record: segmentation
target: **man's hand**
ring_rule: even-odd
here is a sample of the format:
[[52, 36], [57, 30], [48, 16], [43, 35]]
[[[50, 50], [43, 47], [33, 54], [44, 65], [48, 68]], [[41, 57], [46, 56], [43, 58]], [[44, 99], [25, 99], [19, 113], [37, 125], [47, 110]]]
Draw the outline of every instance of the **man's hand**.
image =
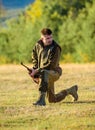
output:
[[39, 78], [35, 78], [34, 76], [38, 73], [38, 70], [34, 69], [31, 69], [31, 73], [30, 71], [29, 74], [32, 78], [34, 81], [35, 82], [38, 84], [39, 84]]
[[34, 77], [38, 72], [38, 70], [36, 69], [31, 69], [31, 73], [30, 71], [29, 74], [33, 79]]

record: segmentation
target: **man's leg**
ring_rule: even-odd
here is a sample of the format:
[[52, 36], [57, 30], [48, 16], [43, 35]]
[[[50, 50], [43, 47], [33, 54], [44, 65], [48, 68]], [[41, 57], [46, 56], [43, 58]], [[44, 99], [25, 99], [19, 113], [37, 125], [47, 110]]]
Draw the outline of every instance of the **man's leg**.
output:
[[41, 105], [46, 105], [45, 100], [46, 91], [47, 93], [48, 101], [51, 103], [59, 102], [64, 99], [66, 99], [64, 98], [68, 95], [72, 95], [74, 99], [74, 101], [77, 101], [78, 99], [78, 95], [77, 93], [78, 87], [77, 85], [73, 86], [72, 87], [65, 90], [60, 91], [59, 93], [55, 94], [54, 87], [54, 82], [59, 79], [60, 75], [56, 72], [52, 71], [49, 71], [45, 70], [42, 79], [41, 77], [40, 89], [39, 87], [40, 95], [40, 96], [38, 100], [34, 105], [39, 105], [43, 106]]
[[46, 75], [45, 71], [42, 71], [41, 74], [41, 80], [39, 86], [39, 96], [38, 100], [34, 103], [32, 104], [34, 105], [45, 106], [46, 105], [45, 98], [48, 87], [48, 83], [47, 83], [45, 78], [46, 76]]
[[71, 96], [75, 99], [73, 100], [76, 101], [78, 100], [78, 94], [77, 93], [78, 87], [79, 86], [75, 85], [67, 89], [63, 90], [56, 94], [55, 95], [54, 88], [54, 82], [59, 79], [59, 74], [53, 71], [49, 71], [48, 74], [48, 92], [47, 93], [48, 97], [48, 101], [51, 103], [55, 102], [59, 102], [64, 99], [66, 99], [64, 98], [68, 95], [73, 95]]
[[67, 94], [66, 90], [64, 90], [56, 94], [55, 94], [53, 85], [51, 84], [49, 84], [53, 86], [49, 88], [47, 93], [48, 99], [49, 102], [52, 103], [60, 102], [61, 100], [66, 99], [64, 98], [68, 95]]
[[48, 82], [48, 92], [47, 93], [48, 97], [48, 101], [51, 103], [59, 102], [60, 101], [64, 99], [66, 99], [64, 98], [68, 95], [67, 94], [66, 90], [64, 90], [56, 94], [55, 95], [54, 86], [54, 82], [58, 80], [60, 76], [57, 72], [51, 71], [49, 73], [48, 79], [49, 77]]

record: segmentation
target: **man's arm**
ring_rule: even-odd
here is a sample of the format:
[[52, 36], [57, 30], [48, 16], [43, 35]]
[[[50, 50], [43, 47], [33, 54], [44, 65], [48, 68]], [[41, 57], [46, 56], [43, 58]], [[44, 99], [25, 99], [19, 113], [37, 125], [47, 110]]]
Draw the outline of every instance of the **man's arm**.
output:
[[60, 58], [61, 52], [59, 47], [57, 47], [54, 52], [52, 52], [49, 58], [50, 66], [50, 68], [54, 68], [58, 66]]
[[36, 44], [35, 47], [33, 49], [32, 54], [32, 58], [33, 68], [36, 69], [38, 68], [38, 58]]

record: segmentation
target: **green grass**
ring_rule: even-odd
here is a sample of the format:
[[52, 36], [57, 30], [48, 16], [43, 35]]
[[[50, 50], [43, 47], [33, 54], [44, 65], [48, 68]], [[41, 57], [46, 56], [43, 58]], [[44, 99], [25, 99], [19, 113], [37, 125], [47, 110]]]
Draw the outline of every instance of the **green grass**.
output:
[[74, 103], [72, 101], [72, 97], [70, 96], [66, 97], [65, 100], [62, 101], [58, 103], [54, 103], [52, 104], [48, 103], [47, 99], [46, 98], [47, 105], [44, 107], [33, 106], [32, 104], [38, 97], [38, 87], [32, 80], [28, 75], [26, 71], [22, 66], [18, 65], [1, 65], [0, 68], [0, 130], [95, 130], [95, 64], [86, 64], [82, 65], [74, 64], [64, 64], [60, 66], [63, 68], [63, 73], [59, 80], [55, 83], [55, 87], [56, 93], [63, 89], [69, 88], [70, 87], [75, 84], [78, 84], [79, 88], [78, 92], [79, 96], [79, 98], [78, 102]]

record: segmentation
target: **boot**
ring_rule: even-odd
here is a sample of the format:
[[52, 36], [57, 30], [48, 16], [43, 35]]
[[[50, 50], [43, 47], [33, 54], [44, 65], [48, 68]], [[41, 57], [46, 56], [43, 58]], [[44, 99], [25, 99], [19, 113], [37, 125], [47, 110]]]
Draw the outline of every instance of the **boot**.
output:
[[78, 88], [78, 87], [79, 86], [75, 85], [73, 86], [65, 91], [67, 91], [67, 94], [69, 94], [73, 96], [75, 102], [76, 101], [78, 100], [78, 93], [77, 95]]
[[45, 92], [41, 92], [38, 100], [36, 100], [38, 101], [32, 104], [34, 105], [45, 106], [46, 105], [45, 98], [46, 93]]

